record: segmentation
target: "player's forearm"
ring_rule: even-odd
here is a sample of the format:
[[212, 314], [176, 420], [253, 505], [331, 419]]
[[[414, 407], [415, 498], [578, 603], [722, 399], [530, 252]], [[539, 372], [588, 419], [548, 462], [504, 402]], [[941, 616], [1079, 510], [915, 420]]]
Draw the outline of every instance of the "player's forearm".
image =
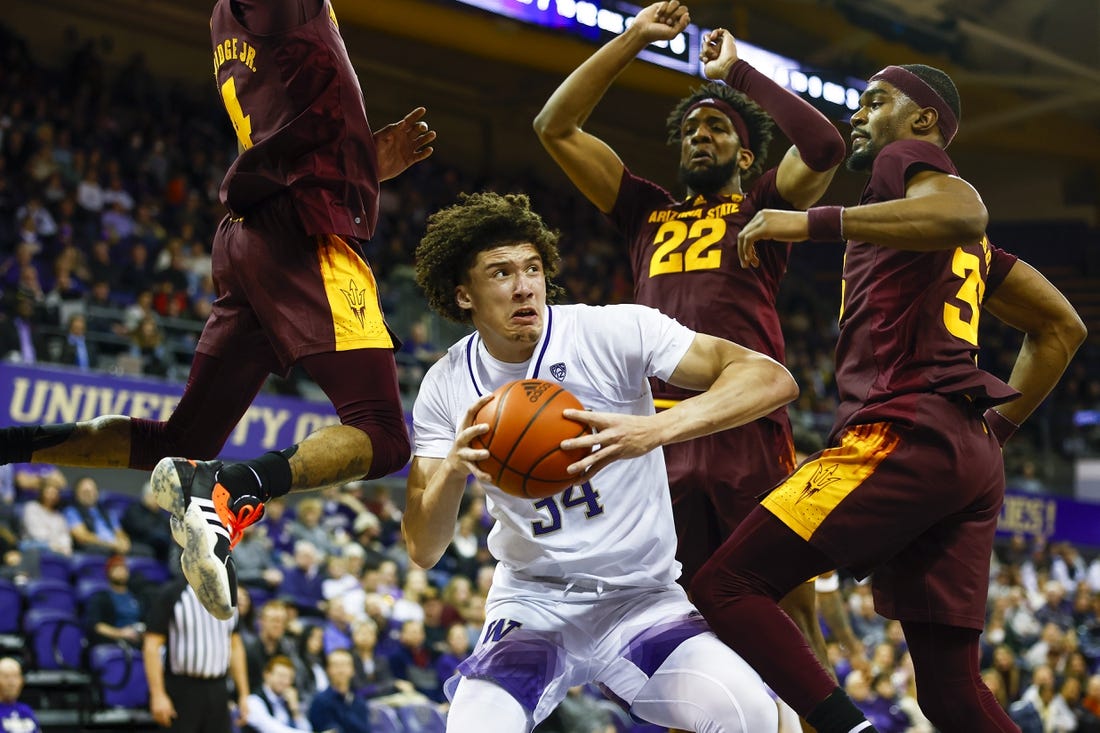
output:
[[233, 634], [231, 638], [230, 671], [235, 686], [238, 699], [245, 699], [250, 693], [247, 666], [247, 660], [243, 642], [239, 634]]
[[443, 461], [430, 477], [422, 490], [410, 489], [407, 493], [407, 506], [402, 518], [402, 530], [410, 558], [421, 568], [432, 568], [439, 560], [452, 540], [468, 475], [465, 471], [449, 466], [448, 461]]
[[165, 695], [163, 660], [161, 656], [161, 650], [163, 646], [163, 637], [153, 634], [147, 634], [143, 644], [142, 654], [150, 695], [155, 697]]
[[543, 142], [567, 135], [583, 126], [590, 114], [614, 81], [646, 45], [645, 41], [629, 29], [601, 47], [567, 77], [546, 102], [534, 121], [535, 131]]
[[914, 251], [938, 251], [980, 241], [984, 234], [987, 218], [984, 206], [958, 201], [949, 191], [928, 195], [844, 208], [842, 222], [843, 237], [848, 240], [863, 241], [894, 249]]
[[820, 112], [796, 95], [788, 91], [740, 58], [731, 67], [725, 77], [726, 84], [744, 93], [761, 106], [772, 118], [797, 149], [802, 160], [812, 171], [823, 172], [836, 167], [843, 159], [846, 149], [844, 139], [830, 121]]
[[755, 354], [722, 370], [712, 385], [704, 392], [681, 402], [655, 416], [660, 422], [660, 445], [669, 444], [688, 440], [746, 424], [765, 416], [797, 398], [799, 391], [797, 384], [786, 368], [763, 354]]
[[1021, 397], [1011, 402], [994, 408], [1003, 416], [1017, 425], [1021, 425], [1042, 402], [1057, 383], [1076, 351], [1087, 335], [1083, 325], [1078, 319], [1076, 323], [1054, 324], [1046, 331], [1026, 335], [1008, 381], [1009, 385], [1021, 393]]

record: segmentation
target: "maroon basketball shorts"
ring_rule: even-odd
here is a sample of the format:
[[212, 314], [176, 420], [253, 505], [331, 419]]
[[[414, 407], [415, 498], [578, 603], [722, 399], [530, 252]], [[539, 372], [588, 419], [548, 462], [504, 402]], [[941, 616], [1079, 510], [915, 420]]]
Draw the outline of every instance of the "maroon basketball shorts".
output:
[[722, 544], [738, 525], [759, 503], [759, 496], [788, 476], [794, 467], [794, 451], [790, 425], [785, 416], [781, 422], [765, 418], [734, 429], [664, 447], [678, 541], [677, 557], [683, 567], [679, 583], [688, 588], [695, 573]]
[[813, 456], [763, 500], [762, 505], [803, 538], [861, 578], [871, 573], [876, 609], [883, 616], [905, 621], [930, 622], [980, 629], [984, 626], [990, 554], [1005, 490], [1001, 450], [977, 411], [964, 401], [928, 394], [916, 399], [915, 426], [893, 421], [848, 426], [834, 441], [835, 445]]
[[215, 356], [247, 353], [249, 358], [266, 362], [272, 372], [285, 374], [296, 361], [311, 354], [367, 348], [392, 349], [394, 344], [380, 309], [376, 280], [356, 245], [334, 235], [310, 236], [303, 232], [289, 195], [274, 199], [242, 218], [224, 218], [214, 238], [212, 269], [218, 295], [197, 350]]

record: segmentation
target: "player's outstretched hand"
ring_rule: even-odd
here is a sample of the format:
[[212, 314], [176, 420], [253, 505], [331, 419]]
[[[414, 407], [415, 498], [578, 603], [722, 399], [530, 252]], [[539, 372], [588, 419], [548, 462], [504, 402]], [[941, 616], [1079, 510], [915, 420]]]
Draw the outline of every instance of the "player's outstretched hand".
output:
[[671, 40], [684, 30], [690, 21], [688, 8], [676, 0], [669, 0], [665, 2], [658, 2], [648, 6], [639, 12], [630, 28], [631, 32], [637, 34], [648, 43]]
[[374, 133], [374, 138], [377, 151], [378, 175], [380, 181], [392, 179], [412, 165], [429, 157], [435, 151], [431, 144], [438, 136], [423, 119], [427, 108], [417, 107], [405, 116], [401, 121], [387, 125]]
[[652, 432], [648, 418], [644, 416], [570, 409], [563, 410], [563, 417], [587, 425], [593, 432], [562, 441], [561, 447], [564, 451], [580, 448], [597, 449], [582, 459], [570, 465], [567, 470], [571, 474], [590, 476], [616, 460], [638, 457], [656, 448], [659, 444]]
[[700, 60], [704, 67], [704, 74], [708, 79], [717, 80], [723, 80], [728, 76], [730, 68], [739, 59], [735, 39], [732, 33], [719, 27], [703, 35], [700, 52]]
[[469, 408], [458, 426], [456, 436], [447, 460], [458, 470], [464, 470], [473, 475], [481, 482], [491, 482], [491, 477], [477, 467], [477, 462], [489, 458], [489, 451], [472, 447], [470, 442], [477, 436], [485, 433], [490, 429], [488, 424], [474, 422], [480, 409], [492, 399], [494, 395], [490, 393], [483, 396]]
[[807, 212], [764, 209], [757, 212], [754, 216], [743, 228], [738, 236], [738, 257], [743, 268], [760, 266], [755, 243], [762, 240], [771, 240], [783, 242], [796, 242], [806, 240], [809, 236]]

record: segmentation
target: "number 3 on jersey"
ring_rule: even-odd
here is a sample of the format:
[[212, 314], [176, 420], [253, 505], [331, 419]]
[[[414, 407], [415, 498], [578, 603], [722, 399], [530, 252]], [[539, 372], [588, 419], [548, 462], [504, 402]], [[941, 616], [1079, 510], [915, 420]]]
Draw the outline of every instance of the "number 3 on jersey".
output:
[[[591, 487], [590, 481], [578, 486], [571, 486], [560, 495], [562, 507], [567, 509], [583, 505], [586, 507], [585, 518], [588, 519], [603, 513], [604, 509], [599, 503], [599, 493]], [[558, 506], [554, 496], [537, 501], [534, 505], [537, 509], [548, 511], [550, 522], [545, 522], [541, 520], [532, 522], [533, 533], [536, 537], [554, 532], [562, 528], [562, 513]]]
[[[665, 274], [707, 269], [717, 269], [721, 266], [722, 250], [714, 245], [720, 243], [726, 233], [726, 220], [719, 218], [707, 218], [694, 221], [689, 228], [688, 224], [680, 220], [670, 220], [660, 227], [654, 237], [655, 250], [651, 258], [649, 273], [650, 278]], [[686, 252], [679, 251], [682, 245], [689, 241]]]
[[[964, 310], [949, 302], [945, 302], [943, 308], [943, 318], [945, 326], [951, 334], [975, 346], [978, 346], [978, 330], [982, 302], [984, 297], [985, 285], [980, 269], [981, 261], [979, 257], [958, 247], [954, 252], [951, 265], [952, 273], [964, 281], [954, 296], [968, 307], [969, 312], [964, 316]], [[982, 240], [983, 249], [988, 249], [988, 240]]]
[[236, 132], [242, 148], [247, 149], [253, 146], [251, 138], [251, 121], [250, 116], [245, 114], [238, 99], [234, 79], [231, 75], [221, 86], [220, 89], [224, 104]]

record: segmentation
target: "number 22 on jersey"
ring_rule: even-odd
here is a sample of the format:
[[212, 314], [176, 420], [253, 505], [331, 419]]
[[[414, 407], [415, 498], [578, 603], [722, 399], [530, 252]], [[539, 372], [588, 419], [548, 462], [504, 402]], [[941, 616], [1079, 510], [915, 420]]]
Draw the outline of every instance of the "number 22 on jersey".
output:
[[[727, 226], [725, 220], [720, 218], [704, 218], [692, 222], [690, 226], [684, 221], [676, 219], [665, 222], [654, 235], [654, 244], [656, 248], [651, 257], [649, 272], [651, 278], [659, 275], [697, 270], [716, 269], [721, 265], [722, 251], [719, 246], [726, 233]], [[686, 249], [681, 250], [686, 243]]]

